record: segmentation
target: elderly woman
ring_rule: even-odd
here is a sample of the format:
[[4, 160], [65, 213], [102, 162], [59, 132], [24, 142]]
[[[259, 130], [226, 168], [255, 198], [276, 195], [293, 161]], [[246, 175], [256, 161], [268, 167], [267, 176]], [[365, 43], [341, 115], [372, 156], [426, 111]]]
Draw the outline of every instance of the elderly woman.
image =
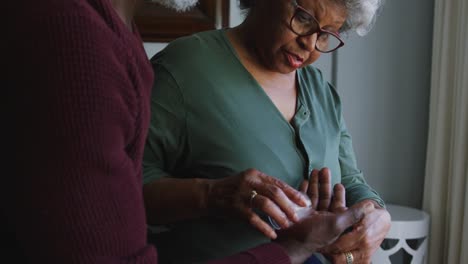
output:
[[[156, 235], [161, 257], [175, 263], [194, 262], [228, 255], [262, 243], [278, 236], [267, 220], [270, 215], [283, 229], [298, 221], [294, 204], [304, 205], [304, 200], [284, 185], [299, 188], [304, 179], [310, 178], [312, 189], [317, 189], [318, 179], [322, 179], [321, 190], [341, 182], [346, 191], [346, 206], [356, 208], [372, 201], [374, 210], [332, 245], [321, 250], [335, 263], [367, 263], [389, 229], [390, 218], [379, 195], [367, 185], [356, 163], [350, 136], [343, 120], [341, 103], [337, 92], [322, 76], [319, 70], [311, 65], [323, 53], [330, 53], [344, 45], [339, 32], [354, 30], [363, 35], [369, 30], [380, 2], [373, 0], [257, 0], [240, 2], [249, 11], [246, 20], [239, 26], [231, 29], [205, 32], [174, 41], [151, 60], [156, 76], [153, 89], [151, 125], [144, 154], [144, 197], [149, 223], [166, 226], [168, 231]], [[316, 207], [321, 210], [335, 210], [326, 202]], [[316, 168], [327, 167], [319, 178]], [[313, 198], [318, 193], [309, 192]]]

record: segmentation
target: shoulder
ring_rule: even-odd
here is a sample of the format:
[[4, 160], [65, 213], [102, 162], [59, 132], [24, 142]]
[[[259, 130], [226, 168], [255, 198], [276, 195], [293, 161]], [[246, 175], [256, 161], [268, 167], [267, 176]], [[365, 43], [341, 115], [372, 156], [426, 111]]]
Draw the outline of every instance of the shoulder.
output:
[[101, 43], [116, 43], [112, 45], [120, 45], [120, 41], [116, 41], [116, 37], [120, 37], [125, 34], [123, 24], [109, 1], [103, 0], [71, 0], [67, 1], [59, 0], [45, 0], [41, 1], [27, 1], [27, 6], [22, 4], [18, 7], [12, 22], [17, 27], [17, 31], [22, 31], [23, 34], [29, 33], [28, 37], [43, 38], [47, 39], [50, 35], [59, 41], [63, 39], [69, 41], [71, 46], [78, 41], [88, 41], [88, 48], [95, 48], [93, 41], [98, 38]]
[[176, 81], [177, 85], [184, 89], [196, 89], [207, 86], [213, 78], [219, 77], [228, 71], [232, 61], [232, 54], [228, 43], [222, 30], [214, 30], [199, 33], [172, 41], [168, 46], [151, 58], [151, 62], [156, 79], [161, 78], [168, 75]]
[[18, 3], [16, 11], [16, 17], [20, 18], [27, 21], [46, 19], [50, 21], [60, 17], [69, 18], [68, 23], [73, 23], [73, 16], [81, 16], [81, 19], [85, 21], [95, 18], [103, 18], [104, 13], [109, 13], [111, 6], [107, 1], [99, 0], [84, 0], [86, 1], [74, 0], [65, 1], [61, 0], [45, 0], [41, 1], [29, 1], [22, 3]]
[[179, 38], [169, 43], [168, 46], [151, 58], [152, 65], [156, 64], [171, 65], [175, 64], [179, 67], [183, 65], [189, 64], [193, 66], [201, 63], [206, 64], [211, 59], [227, 51], [227, 45], [224, 38], [224, 34], [222, 30], [212, 30], [210, 31], [201, 32], [190, 36]]

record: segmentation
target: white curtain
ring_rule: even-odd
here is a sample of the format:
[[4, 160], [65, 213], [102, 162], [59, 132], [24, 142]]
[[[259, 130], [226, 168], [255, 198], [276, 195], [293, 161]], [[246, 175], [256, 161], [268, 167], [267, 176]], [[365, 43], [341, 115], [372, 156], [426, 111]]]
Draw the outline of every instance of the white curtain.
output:
[[431, 215], [431, 225], [429, 237], [429, 250], [427, 259], [429, 264], [468, 264], [468, 125], [468, 0], [435, 0], [433, 51], [429, 129], [423, 209]]

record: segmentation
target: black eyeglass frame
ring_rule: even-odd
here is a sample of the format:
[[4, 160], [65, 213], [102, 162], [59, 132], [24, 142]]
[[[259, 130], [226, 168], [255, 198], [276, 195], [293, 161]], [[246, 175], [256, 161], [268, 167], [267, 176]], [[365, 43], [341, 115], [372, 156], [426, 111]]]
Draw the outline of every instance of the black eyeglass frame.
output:
[[[318, 20], [303, 7], [298, 4], [296, 0], [290, 0], [290, 3], [294, 6], [295, 10], [293, 15], [291, 18], [289, 25], [292, 32], [301, 37], [304, 37], [312, 35], [316, 33], [318, 34], [317, 37], [317, 41], [321, 34], [327, 33], [337, 38], [340, 43], [337, 47], [328, 51], [324, 51], [319, 49], [317, 46], [317, 42], [316, 41], [315, 48], [316, 50], [322, 53], [330, 53], [335, 51], [343, 46], [344, 46], [344, 42], [337, 33], [322, 29], [320, 27]], [[313, 19], [317, 25], [317, 30], [314, 30], [310, 32], [304, 33], [302, 34], [295, 31], [293, 27], [293, 21], [297, 14], [298, 14], [298, 10], [299, 10], [305, 13]]]

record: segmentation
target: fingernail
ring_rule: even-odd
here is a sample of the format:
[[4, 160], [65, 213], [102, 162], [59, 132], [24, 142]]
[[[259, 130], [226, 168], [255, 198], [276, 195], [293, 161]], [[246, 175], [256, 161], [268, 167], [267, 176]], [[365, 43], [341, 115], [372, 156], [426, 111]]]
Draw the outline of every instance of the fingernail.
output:
[[303, 195], [301, 200], [302, 202], [302, 206], [306, 206], [307, 204], [307, 200]]
[[273, 231], [269, 233], [269, 237], [272, 239], [276, 239], [277, 237], [276, 233]]
[[299, 203], [294, 203], [296, 204], [303, 207], [306, 206], [308, 206], [308, 203], [310, 203], [308, 197], [302, 193], [301, 192], [300, 197]]
[[296, 212], [293, 214], [293, 220], [296, 222], [300, 221], [299, 220], [299, 218]]

